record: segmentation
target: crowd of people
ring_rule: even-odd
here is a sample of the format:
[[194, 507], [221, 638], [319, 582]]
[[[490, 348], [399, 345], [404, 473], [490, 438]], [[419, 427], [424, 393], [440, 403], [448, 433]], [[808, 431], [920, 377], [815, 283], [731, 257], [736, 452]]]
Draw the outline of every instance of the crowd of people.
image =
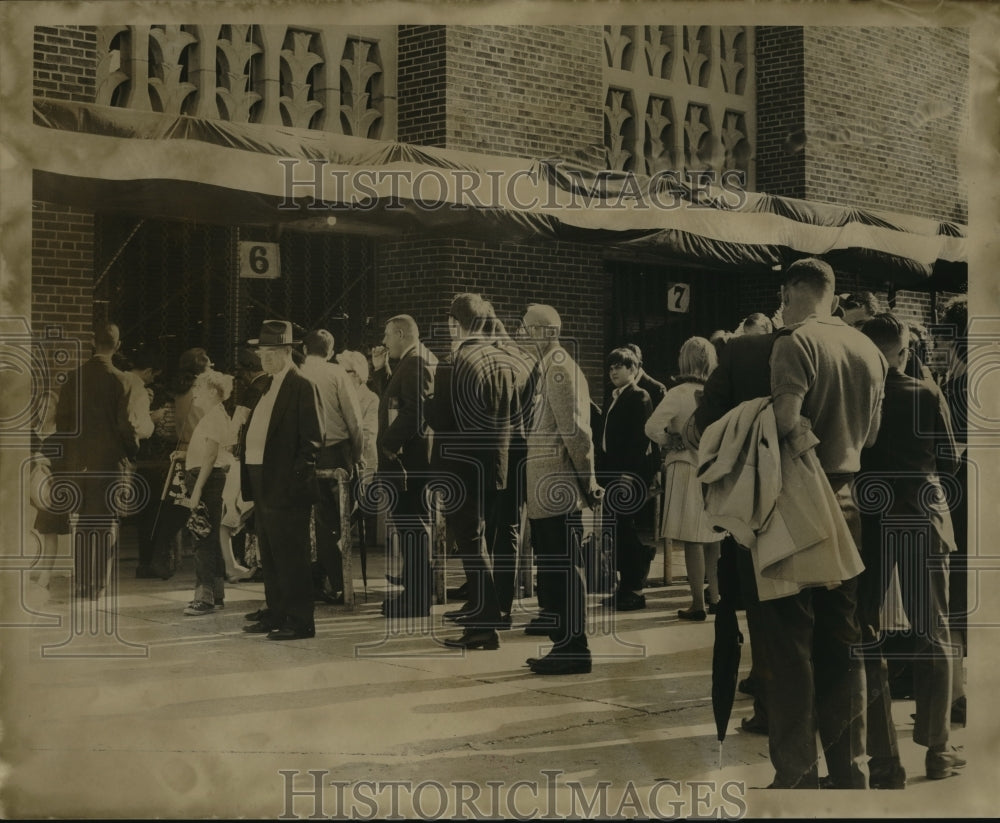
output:
[[[386, 620], [427, 620], [434, 597], [431, 529], [434, 499], [443, 508], [448, 550], [462, 562], [464, 605], [443, 615], [462, 631], [443, 643], [466, 650], [498, 649], [517, 596], [517, 550], [525, 511], [536, 568], [538, 611], [523, 631], [551, 639], [551, 651], [526, 663], [537, 675], [571, 675], [592, 671], [585, 620], [584, 511], [600, 511], [614, 538], [614, 592], [600, 604], [616, 611], [646, 609], [645, 587], [655, 552], [641, 518], [645, 504], [660, 497], [656, 536], [682, 545], [692, 605], [676, 613], [680, 621], [704, 621], [724, 608], [745, 610], [753, 655], [751, 676], [740, 687], [755, 695], [755, 712], [743, 728], [768, 734], [775, 788], [901, 788], [906, 784], [891, 713], [881, 614], [886, 593], [896, 576], [913, 639], [916, 742], [925, 747], [928, 778], [950, 777], [965, 761], [948, 742], [952, 719], [964, 720], [962, 575], [949, 572], [949, 557], [964, 550], [964, 500], [948, 500], [940, 476], [964, 477], [964, 301], [955, 301], [944, 317], [957, 330], [948, 372], [940, 387], [919, 354], [927, 330], [913, 330], [867, 294], [837, 296], [833, 270], [823, 261], [806, 259], [787, 267], [774, 320], [759, 312], [744, 319], [736, 333], [691, 337], [680, 348], [677, 373], [665, 384], [644, 373], [641, 351], [633, 343], [613, 349], [607, 357], [608, 395], [597, 409], [587, 380], [561, 339], [562, 319], [554, 306], [530, 304], [512, 338], [487, 299], [460, 293], [446, 309], [451, 352], [439, 360], [421, 340], [416, 320], [404, 313], [388, 318], [381, 347], [334, 354], [333, 335], [319, 328], [298, 339], [288, 321], [268, 320], [239, 353], [235, 375], [222, 374], [202, 348], [183, 353], [167, 401], [151, 388], [160, 370], [138, 351], [121, 361], [119, 330], [111, 323], [96, 328], [94, 355], [64, 387], [56, 407], [54, 434], [68, 445], [50, 471], [82, 478], [77, 516], [116, 517], [108, 484], [138, 471], [155, 494], [139, 515], [139, 577], [168, 579], [178, 569], [178, 533], [193, 534], [196, 586], [184, 616], [205, 615], [224, 605], [225, 583], [260, 575], [266, 602], [248, 616], [244, 630], [276, 641], [312, 638], [315, 602], [344, 603], [342, 484], [349, 484], [361, 516], [385, 510], [389, 551], [400, 558], [396, 593], [381, 604]], [[108, 582], [108, 557], [76, 557], [76, 596], [98, 598]], [[42, 536], [69, 532], [69, 517], [41, 510], [35, 528]], [[893, 537], [902, 514], [911, 532]]]

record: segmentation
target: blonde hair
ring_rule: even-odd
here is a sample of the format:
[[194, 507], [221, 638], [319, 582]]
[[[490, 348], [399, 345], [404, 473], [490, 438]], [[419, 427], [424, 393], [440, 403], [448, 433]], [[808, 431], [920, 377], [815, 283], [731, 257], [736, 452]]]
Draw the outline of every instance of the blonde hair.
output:
[[369, 376], [369, 368], [367, 359], [363, 353], [356, 351], [346, 350], [336, 355], [336, 361], [341, 365], [354, 371], [357, 377], [363, 385], [367, 383]]
[[207, 370], [198, 375], [195, 381], [195, 391], [202, 391], [209, 389], [213, 389], [218, 393], [222, 401], [226, 400], [231, 396], [234, 382], [234, 378], [230, 375], [210, 369]]
[[690, 377], [705, 380], [717, 366], [718, 360], [715, 347], [710, 341], [703, 337], [696, 336], [688, 339], [681, 347], [678, 363], [681, 377]]

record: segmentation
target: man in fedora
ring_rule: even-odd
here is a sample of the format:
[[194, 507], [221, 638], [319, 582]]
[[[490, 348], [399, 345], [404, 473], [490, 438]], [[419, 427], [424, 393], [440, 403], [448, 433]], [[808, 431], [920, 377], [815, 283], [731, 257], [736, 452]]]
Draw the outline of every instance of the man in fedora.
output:
[[315, 465], [323, 440], [318, 393], [313, 383], [301, 374], [292, 361], [293, 340], [292, 325], [288, 321], [264, 320], [259, 339], [247, 343], [258, 352], [263, 369], [272, 379], [253, 410], [246, 428], [241, 468], [244, 498], [255, 502], [255, 525], [264, 576], [266, 607], [246, 616], [252, 622], [243, 629], [251, 633], [266, 633], [271, 640], [310, 638], [315, 636], [309, 532], [310, 512], [316, 496]]

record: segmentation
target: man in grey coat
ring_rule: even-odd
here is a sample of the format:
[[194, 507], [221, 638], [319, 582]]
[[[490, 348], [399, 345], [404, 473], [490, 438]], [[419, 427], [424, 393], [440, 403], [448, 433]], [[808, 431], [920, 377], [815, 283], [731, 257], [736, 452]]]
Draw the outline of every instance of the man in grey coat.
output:
[[527, 473], [527, 506], [538, 569], [539, 590], [544, 592], [552, 623], [549, 635], [554, 647], [545, 657], [527, 661], [533, 672], [545, 675], [588, 673], [592, 668], [585, 628], [585, 579], [581, 548], [582, 530], [581, 509], [598, 504], [603, 493], [596, 480], [590, 416], [590, 392], [585, 376], [559, 341], [561, 322], [558, 312], [549, 305], [530, 304], [523, 318], [526, 350], [536, 352], [539, 368], [532, 427], [528, 435]]

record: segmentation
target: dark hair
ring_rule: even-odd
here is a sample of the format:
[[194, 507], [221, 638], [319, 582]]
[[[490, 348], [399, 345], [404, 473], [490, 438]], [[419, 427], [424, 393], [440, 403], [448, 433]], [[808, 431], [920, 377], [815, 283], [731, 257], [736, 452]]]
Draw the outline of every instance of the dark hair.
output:
[[478, 333], [483, 331], [487, 319], [493, 315], [493, 307], [479, 295], [471, 293], [462, 293], [455, 296], [449, 310], [449, 315], [456, 320], [464, 331]]
[[155, 371], [161, 370], [159, 359], [154, 352], [144, 346], [138, 346], [123, 352], [119, 352], [121, 357], [123, 370], [143, 370], [149, 368]]
[[307, 354], [319, 356], [329, 359], [334, 350], [334, 339], [331, 333], [324, 329], [317, 329], [307, 333], [303, 342], [304, 347]]
[[872, 292], [868, 291], [860, 291], [854, 293], [839, 295], [839, 306], [845, 310], [860, 308], [864, 308], [866, 313], [874, 316], [880, 312], [880, 305], [878, 300]]
[[209, 368], [211, 361], [205, 349], [201, 348], [193, 348], [181, 353], [178, 364], [178, 369], [174, 383], [174, 395], [184, 394], [192, 387], [197, 376]]
[[890, 312], [885, 312], [876, 314], [864, 323], [860, 330], [868, 337], [882, 350], [895, 349], [908, 339], [909, 331], [907, 324]]
[[609, 354], [607, 358], [607, 367], [616, 366], [638, 369], [641, 361], [637, 358], [634, 350], [632, 346], [614, 348]]
[[804, 258], [794, 262], [786, 269], [784, 277], [784, 286], [804, 285], [814, 292], [821, 293], [835, 288], [835, 277], [832, 267], [824, 261], [814, 258]]
[[643, 356], [642, 352], [640, 348], [637, 344], [633, 343], [629, 343], [625, 346], [634, 353], [636, 357], [637, 361], [639, 367], [641, 367], [643, 362]]

